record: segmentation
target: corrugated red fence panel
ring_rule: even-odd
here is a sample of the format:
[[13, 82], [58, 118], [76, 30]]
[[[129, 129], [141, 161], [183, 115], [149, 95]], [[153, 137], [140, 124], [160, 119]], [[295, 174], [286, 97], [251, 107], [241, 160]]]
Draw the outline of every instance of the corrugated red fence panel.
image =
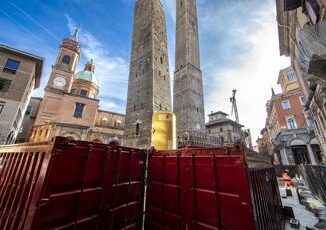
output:
[[25, 220], [28, 214], [28, 209], [33, 200], [33, 194], [35, 194], [40, 187], [38, 183], [42, 178], [42, 167], [48, 163], [49, 157], [47, 153], [48, 149], [48, 146], [31, 146], [33, 147], [12, 148], [8, 148], [0, 152], [0, 229], [22, 229]]
[[0, 155], [0, 229], [137, 229], [141, 229], [144, 180], [144, 170], [146, 158], [146, 152], [134, 149], [79, 141], [69, 141], [65, 138], [57, 138], [55, 142], [37, 146], [28, 145], [1, 147]]
[[155, 151], [148, 154], [143, 150], [78, 141], [70, 141], [65, 138], [58, 137], [54, 142], [39, 144], [26, 144], [0, 147], [0, 229], [10, 230], [31, 229], [112, 229], [142, 229], [145, 182], [146, 158], [149, 158], [148, 169], [145, 229], [211, 230], [216, 229], [272, 229], [279, 230], [284, 226], [275, 173], [271, 167], [248, 169], [244, 150], [236, 146], [232, 148], [217, 148], [211, 149], [191, 148], [174, 151]]
[[201, 230], [220, 229], [253, 229], [255, 228], [251, 203], [250, 188], [243, 155], [236, 155], [232, 154], [224, 155], [229, 152], [221, 149], [202, 151], [197, 149], [193, 150], [181, 150], [178, 155], [175, 150], [172, 155], [170, 152], [161, 152], [155, 155], [149, 156], [149, 169], [147, 201], [146, 229], [197, 229]]

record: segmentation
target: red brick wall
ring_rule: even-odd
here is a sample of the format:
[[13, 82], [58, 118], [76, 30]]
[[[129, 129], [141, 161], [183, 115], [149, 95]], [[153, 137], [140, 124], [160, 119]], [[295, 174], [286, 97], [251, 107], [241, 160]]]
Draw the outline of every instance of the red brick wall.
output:
[[[301, 104], [300, 99], [300, 97], [304, 95], [301, 92], [300, 94], [292, 95], [292, 96], [288, 94], [286, 95], [281, 96], [281, 98], [276, 99], [273, 101], [277, 115], [277, 119], [279, 123], [281, 129], [286, 130], [288, 129], [286, 119], [286, 117], [293, 115], [295, 119], [297, 126], [297, 128], [307, 128], [306, 119], [305, 121], [304, 112], [304, 108]], [[284, 101], [287, 100], [290, 102], [291, 108], [286, 110], [283, 109], [282, 105], [282, 101]]]

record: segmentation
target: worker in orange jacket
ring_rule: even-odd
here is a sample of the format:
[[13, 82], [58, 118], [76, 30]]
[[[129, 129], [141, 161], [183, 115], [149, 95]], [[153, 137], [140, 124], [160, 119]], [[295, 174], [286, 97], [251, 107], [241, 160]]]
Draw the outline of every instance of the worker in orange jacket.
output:
[[289, 174], [289, 170], [284, 170], [284, 173], [283, 171], [282, 176], [284, 181], [284, 185], [286, 188], [291, 187], [291, 178]]

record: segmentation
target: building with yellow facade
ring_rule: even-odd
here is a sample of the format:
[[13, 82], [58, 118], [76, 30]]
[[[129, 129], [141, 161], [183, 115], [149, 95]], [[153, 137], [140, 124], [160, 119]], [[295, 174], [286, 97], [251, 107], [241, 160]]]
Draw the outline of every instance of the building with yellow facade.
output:
[[85, 65], [84, 70], [75, 73], [76, 69], [81, 53], [80, 45], [77, 39], [77, 32], [72, 37], [64, 39], [62, 44], [60, 45], [59, 52], [48, 81], [43, 99], [40, 103], [34, 126], [29, 139], [32, 142], [46, 141], [50, 140], [56, 136], [63, 136], [68, 137], [73, 140], [84, 140], [105, 143], [115, 142], [122, 144], [123, 140], [125, 117], [123, 114], [107, 111], [99, 109], [99, 101], [98, 96], [100, 92], [99, 80], [95, 73], [95, 65], [92, 60], [88, 61]]

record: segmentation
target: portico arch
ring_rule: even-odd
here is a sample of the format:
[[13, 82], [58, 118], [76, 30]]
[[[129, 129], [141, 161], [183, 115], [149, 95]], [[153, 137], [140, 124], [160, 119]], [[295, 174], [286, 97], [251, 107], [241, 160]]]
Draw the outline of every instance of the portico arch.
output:
[[296, 138], [297, 139], [293, 139], [290, 144], [291, 146], [295, 146], [306, 145], [306, 144], [303, 140]]

